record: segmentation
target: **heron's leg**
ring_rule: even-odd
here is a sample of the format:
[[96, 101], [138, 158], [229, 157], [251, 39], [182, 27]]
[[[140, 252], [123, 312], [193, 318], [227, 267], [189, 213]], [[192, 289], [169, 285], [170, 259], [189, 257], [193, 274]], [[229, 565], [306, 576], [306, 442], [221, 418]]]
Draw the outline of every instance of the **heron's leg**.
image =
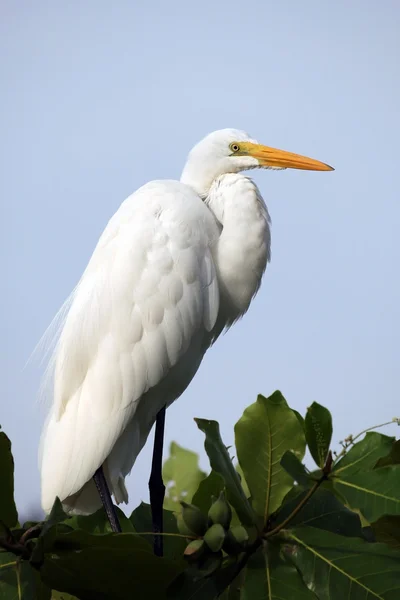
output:
[[150, 499], [154, 537], [154, 554], [157, 556], [163, 556], [163, 537], [157, 534], [163, 532], [163, 505], [165, 493], [165, 488], [162, 477], [162, 462], [164, 435], [165, 417], [166, 407], [165, 406], [157, 413], [151, 473], [149, 481], [149, 485]]
[[93, 477], [95, 483], [112, 529], [113, 532], [120, 532], [122, 531], [116, 511], [111, 496], [104, 474], [102, 466], [100, 466], [95, 473]]

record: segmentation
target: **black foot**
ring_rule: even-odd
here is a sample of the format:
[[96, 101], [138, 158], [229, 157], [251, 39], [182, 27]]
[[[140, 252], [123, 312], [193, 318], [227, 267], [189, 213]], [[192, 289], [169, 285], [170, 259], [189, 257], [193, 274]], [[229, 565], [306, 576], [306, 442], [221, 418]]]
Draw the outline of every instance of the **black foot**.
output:
[[102, 466], [95, 472], [93, 477], [102, 502], [104, 507], [113, 532], [120, 532], [122, 531], [116, 511], [111, 496], [104, 474]]
[[157, 534], [163, 533], [163, 505], [165, 493], [165, 488], [162, 477], [162, 462], [164, 435], [165, 419], [166, 406], [158, 414], [156, 420], [156, 424], [151, 474], [149, 481], [150, 501], [151, 507], [154, 537], [154, 554], [157, 556], [163, 556], [163, 540], [162, 536]]

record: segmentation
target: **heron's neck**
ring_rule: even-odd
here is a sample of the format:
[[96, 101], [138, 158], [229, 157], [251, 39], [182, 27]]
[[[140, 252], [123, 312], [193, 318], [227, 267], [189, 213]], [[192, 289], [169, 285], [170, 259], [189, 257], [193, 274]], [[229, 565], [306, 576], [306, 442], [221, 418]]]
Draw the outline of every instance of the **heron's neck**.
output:
[[225, 307], [228, 324], [244, 314], [247, 310], [252, 299], [258, 290], [260, 285], [262, 276], [270, 257], [270, 220], [267, 208], [257, 187], [251, 179], [238, 174], [228, 174], [219, 177], [214, 181], [205, 200], [208, 206], [222, 226], [221, 234], [215, 252], [215, 260], [218, 272], [220, 286]]
[[209, 190], [213, 180], [213, 176], [206, 173], [199, 173], [198, 170], [191, 170], [190, 167], [185, 167], [182, 173], [180, 181], [185, 184], [189, 186], [203, 199], [207, 196]]
[[183, 183], [191, 187], [202, 199], [206, 198], [214, 181], [218, 178], [219, 173], [217, 163], [213, 164], [206, 160], [200, 161], [202, 160], [193, 159], [190, 155], [184, 167], [180, 180]]

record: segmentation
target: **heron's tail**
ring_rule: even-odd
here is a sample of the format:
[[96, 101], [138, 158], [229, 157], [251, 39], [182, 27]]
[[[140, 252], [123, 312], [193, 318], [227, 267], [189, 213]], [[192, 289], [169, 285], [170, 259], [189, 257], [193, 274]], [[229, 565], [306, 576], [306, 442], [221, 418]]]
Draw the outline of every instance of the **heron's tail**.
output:
[[[91, 514], [99, 509], [102, 505], [96, 486], [92, 477], [100, 464], [95, 462], [96, 453], [91, 454], [85, 446], [85, 432], [77, 432], [77, 424], [70, 409], [59, 422], [50, 414], [42, 436], [40, 452], [42, 507], [45, 513], [49, 513], [57, 495], [60, 499], [65, 511], [71, 514]], [[128, 494], [125, 484], [125, 478], [130, 472], [147, 438], [152, 423], [142, 428], [137, 420], [133, 419], [117, 440], [106, 458], [100, 458], [108, 487], [117, 504], [128, 503]], [[107, 428], [97, 430], [97, 439], [93, 439], [93, 444], [107, 435]], [[69, 409], [73, 408], [70, 404]]]
[[[102, 503], [96, 486], [93, 479], [90, 479], [78, 492], [66, 498], [62, 501], [63, 508], [68, 514], [83, 515], [92, 514], [102, 507]], [[128, 493], [125, 484], [125, 477], [121, 475], [113, 482], [110, 478], [107, 464], [107, 460], [103, 465], [103, 469], [110, 492], [113, 496], [116, 504], [128, 503], [129, 499]]]

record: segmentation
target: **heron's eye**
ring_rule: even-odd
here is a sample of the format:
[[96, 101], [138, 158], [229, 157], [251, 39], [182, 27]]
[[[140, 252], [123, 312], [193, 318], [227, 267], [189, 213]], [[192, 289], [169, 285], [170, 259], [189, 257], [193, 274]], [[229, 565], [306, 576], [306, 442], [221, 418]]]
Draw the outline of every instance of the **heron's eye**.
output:
[[240, 150], [240, 146], [236, 143], [232, 143], [231, 145], [230, 143], [230, 148], [232, 151], [232, 152], [236, 153]]

